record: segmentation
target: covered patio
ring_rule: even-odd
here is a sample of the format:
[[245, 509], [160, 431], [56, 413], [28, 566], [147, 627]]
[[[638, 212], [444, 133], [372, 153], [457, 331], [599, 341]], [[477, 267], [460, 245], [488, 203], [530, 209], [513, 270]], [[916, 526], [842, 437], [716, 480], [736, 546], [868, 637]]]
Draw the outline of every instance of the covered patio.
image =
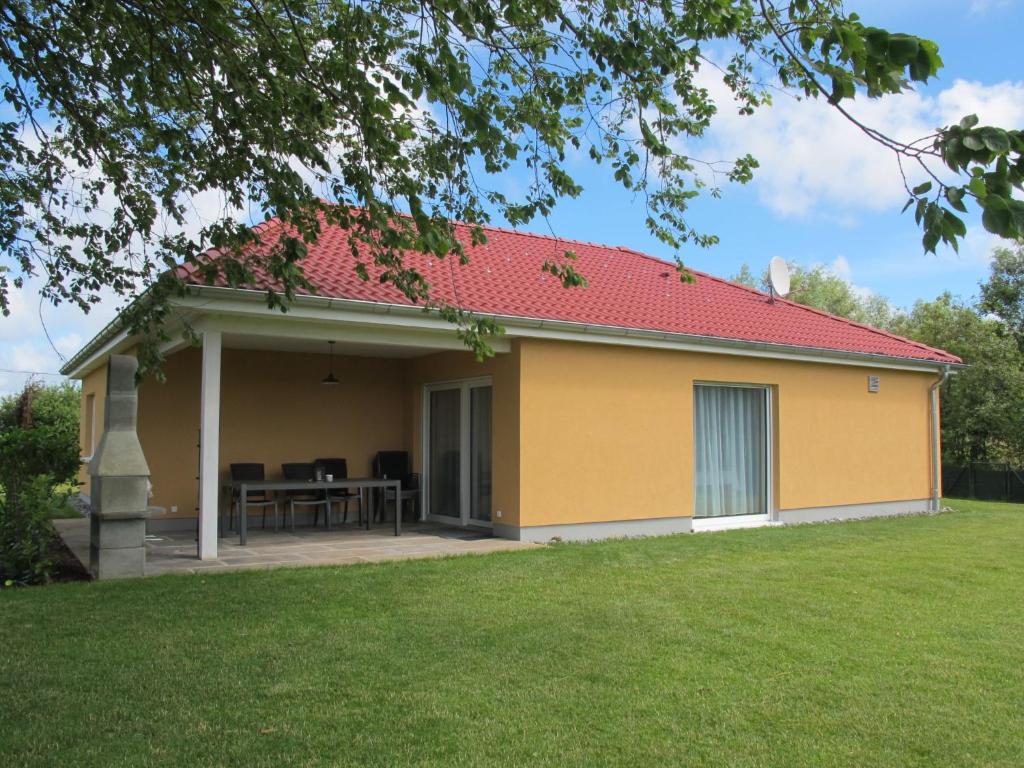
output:
[[[247, 546], [240, 546], [237, 537], [227, 536], [218, 539], [218, 558], [199, 560], [196, 555], [196, 538], [193, 532], [170, 531], [148, 534], [146, 541], [146, 576], [170, 573], [221, 572], [295, 566], [340, 565], [485, 553], [540, 546], [532, 544], [493, 537], [487, 530], [466, 530], [431, 522], [409, 524], [402, 536], [396, 537], [384, 526], [367, 531], [354, 525], [337, 526], [331, 531], [304, 527], [291, 532], [254, 529]], [[65, 544], [87, 569], [89, 564], [89, 525], [86, 519], [55, 520], [55, 525]]]
[[[509, 339], [494, 339], [495, 357], [479, 363], [447, 323], [407, 308], [369, 308], [359, 303], [306, 299], [284, 315], [268, 311], [261, 296], [206, 288], [190, 301], [201, 300], [202, 316], [188, 319], [197, 345], [188, 344], [174, 328], [164, 349], [163, 382], [149, 377], [139, 385], [137, 430], [152, 482], [148, 571], [188, 570], [200, 563], [247, 566], [309, 562], [347, 562], [428, 554], [453, 554], [492, 537], [492, 512], [508, 517], [516, 468], [514, 432], [517, 422], [518, 357]], [[348, 466], [331, 493], [365, 494], [344, 525], [339, 504], [333, 505], [333, 531], [324, 526], [324, 510], [296, 503], [293, 533], [290, 501], [296, 489], [280, 487], [296, 480], [285, 476], [285, 466], [300, 463], [316, 468], [331, 460]], [[131, 349], [132, 339], [114, 337], [87, 364], [92, 370], [83, 377], [83, 452], [96, 448], [105, 399], [105, 354]], [[248, 542], [240, 530], [237, 501], [242, 485], [231, 488], [233, 463], [260, 467], [278, 510], [249, 504]], [[400, 478], [382, 474], [376, 460], [383, 453], [404, 455], [411, 474]], [[404, 517], [401, 534], [395, 524], [395, 481], [401, 481]], [[307, 497], [329, 492], [313, 483], [305, 491]], [[370, 530], [358, 530], [359, 516], [372, 517]], [[269, 533], [275, 516], [285, 532]], [[386, 480], [388, 489], [365, 487]], [[382, 550], [381, 541], [397, 539]]]

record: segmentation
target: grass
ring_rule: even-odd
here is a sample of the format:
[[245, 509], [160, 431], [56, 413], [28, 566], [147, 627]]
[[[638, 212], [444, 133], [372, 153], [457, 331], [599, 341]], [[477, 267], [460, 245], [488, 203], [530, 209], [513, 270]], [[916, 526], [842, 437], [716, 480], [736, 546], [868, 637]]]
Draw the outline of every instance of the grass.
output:
[[578, 545], [441, 560], [64, 585], [0, 592], [0, 764], [24, 766], [538, 765], [843, 766], [1020, 766], [1024, 761], [1024, 510], [1020, 505], [951, 501], [957, 512], [931, 516]]

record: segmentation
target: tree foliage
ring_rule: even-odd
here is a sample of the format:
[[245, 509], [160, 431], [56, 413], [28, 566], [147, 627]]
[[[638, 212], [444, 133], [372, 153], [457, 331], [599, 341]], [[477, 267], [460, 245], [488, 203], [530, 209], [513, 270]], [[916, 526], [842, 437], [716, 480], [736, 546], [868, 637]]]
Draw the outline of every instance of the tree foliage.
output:
[[969, 367], [955, 371], [944, 386], [942, 394], [942, 432], [944, 456], [952, 462], [1003, 461], [1024, 467], [1024, 355], [1001, 321], [983, 316], [976, 307], [965, 305], [947, 293], [930, 302], [918, 302], [910, 313], [898, 316], [892, 329], [899, 334], [948, 351], [961, 357]]
[[[0, 244], [11, 263], [0, 272], [0, 309], [7, 310], [11, 287], [38, 273], [47, 299], [91, 306], [104, 286], [126, 295], [147, 289], [128, 321], [158, 337], [169, 299], [186, 290], [174, 266], [194, 263], [211, 246], [221, 257], [200, 265], [200, 275], [211, 282], [218, 273], [237, 286], [260, 268], [277, 282], [267, 301], [279, 307], [309, 286], [301, 260], [325, 223], [346, 226], [362, 258], [358, 274], [369, 280], [369, 263], [411, 299], [431, 306], [430, 285], [401, 259], [409, 249], [452, 259], [466, 256], [448, 220], [484, 224], [496, 212], [514, 226], [548, 215], [558, 200], [582, 192], [567, 156], [580, 152], [607, 168], [612, 180], [646, 201], [648, 228], [676, 252], [688, 241], [709, 246], [717, 239], [690, 224], [686, 206], [705, 188], [750, 179], [758, 163], [749, 154], [724, 163], [703, 161], [679, 148], [706, 133], [718, 109], [697, 74], [717, 71], [745, 114], [767, 105], [773, 87], [827, 101], [856, 122], [845, 107], [856, 96], [894, 94], [935, 76], [942, 64], [934, 42], [869, 26], [833, 0], [662, 0], [658, 2], [559, 0], [363, 0], [216, 0], [11, 0], [1, 10], [0, 85], [6, 106], [0, 117]], [[868, 138], [888, 146], [902, 162], [919, 165], [936, 185], [909, 190], [929, 251], [941, 240], [954, 245], [965, 230], [960, 215], [972, 200], [983, 209], [985, 226], [1002, 235], [1020, 234], [1021, 134], [967, 119], [907, 145], [857, 122]], [[239, 222], [238, 211], [254, 209], [290, 224], [278, 242], [243, 258], [241, 248], [258, 236]], [[496, 327], [453, 306], [436, 305], [480, 354]], [[182, 229], [198, 197], [216, 193], [225, 207], [194, 234]], [[532, 181], [522, 195], [508, 196], [494, 181], [510, 171], [525, 171]], [[570, 287], [584, 284], [569, 254], [545, 267]], [[153, 364], [156, 345], [145, 345], [141, 365]], [[725, 48], [729, 58], [715, 61], [710, 51]], [[957, 173], [939, 176], [940, 161]]]
[[1013, 248], [995, 248], [989, 279], [981, 285], [981, 309], [999, 318], [1009, 332], [1013, 334], [1021, 350], [1024, 351], [1024, 241], [1018, 241]]

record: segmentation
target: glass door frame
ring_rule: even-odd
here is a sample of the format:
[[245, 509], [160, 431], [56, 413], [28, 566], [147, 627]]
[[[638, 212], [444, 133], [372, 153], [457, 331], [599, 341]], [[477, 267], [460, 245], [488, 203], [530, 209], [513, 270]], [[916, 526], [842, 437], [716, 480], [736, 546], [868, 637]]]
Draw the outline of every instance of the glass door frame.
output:
[[713, 530], [719, 528], [732, 528], [766, 524], [775, 519], [775, 461], [774, 456], [775, 450], [774, 385], [760, 384], [695, 380], [693, 384], [693, 480], [694, 508], [697, 490], [696, 411], [696, 388], [701, 387], [727, 387], [760, 390], [764, 395], [765, 411], [765, 510], [754, 514], [711, 517], [692, 517], [693, 530]]
[[[471, 517], [471, 430], [471, 390], [480, 387], [492, 387], [492, 410], [491, 415], [493, 431], [493, 385], [492, 376], [477, 377], [428, 383], [423, 386], [422, 398], [421, 449], [422, 461], [421, 484], [421, 497], [423, 508], [423, 519], [430, 520], [465, 528], [475, 527], [492, 528], [494, 522], [475, 519]], [[460, 394], [460, 442], [459, 475], [460, 494], [459, 517], [435, 515], [430, 512], [430, 426], [430, 393], [444, 390], [458, 390]]]

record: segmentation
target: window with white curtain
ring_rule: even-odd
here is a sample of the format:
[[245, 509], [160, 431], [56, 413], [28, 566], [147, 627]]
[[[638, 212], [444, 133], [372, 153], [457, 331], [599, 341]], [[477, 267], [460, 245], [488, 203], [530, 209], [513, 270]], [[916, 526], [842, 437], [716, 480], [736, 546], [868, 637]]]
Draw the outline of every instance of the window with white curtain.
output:
[[700, 384], [694, 390], [695, 478], [695, 500], [694, 517], [701, 518], [766, 514], [768, 510], [768, 389], [764, 387], [710, 385]]

